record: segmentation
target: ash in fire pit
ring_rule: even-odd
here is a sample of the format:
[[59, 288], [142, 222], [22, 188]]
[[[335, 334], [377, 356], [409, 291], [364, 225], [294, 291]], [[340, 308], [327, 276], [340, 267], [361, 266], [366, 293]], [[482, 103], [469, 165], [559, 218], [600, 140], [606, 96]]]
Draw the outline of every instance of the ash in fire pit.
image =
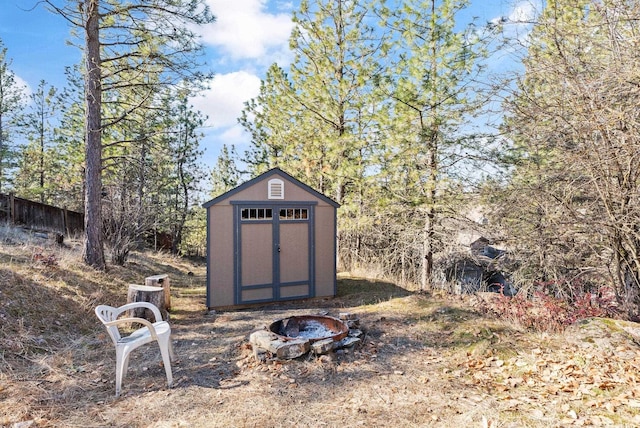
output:
[[295, 316], [277, 321], [273, 323], [269, 326], [269, 330], [278, 335], [286, 339], [297, 338], [306, 339], [311, 343], [330, 338], [337, 342], [347, 336], [349, 329], [347, 325], [340, 320], [332, 317], [322, 316], [302, 315], [304, 316]]
[[262, 330], [254, 331], [250, 336], [255, 358], [262, 361], [269, 355], [282, 359], [290, 359], [299, 357], [311, 351], [317, 355], [325, 354], [334, 350], [353, 346], [361, 342], [362, 331], [355, 328], [359, 325], [359, 320], [352, 313], [340, 314], [340, 319], [321, 315], [310, 315], [294, 316], [276, 321], [269, 326], [268, 330]]

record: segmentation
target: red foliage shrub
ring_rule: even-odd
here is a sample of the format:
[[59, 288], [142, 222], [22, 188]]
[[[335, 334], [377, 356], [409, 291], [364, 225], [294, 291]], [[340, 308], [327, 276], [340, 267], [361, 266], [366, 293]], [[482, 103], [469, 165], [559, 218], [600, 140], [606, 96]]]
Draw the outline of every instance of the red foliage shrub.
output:
[[614, 292], [608, 287], [599, 287], [596, 292], [589, 291], [589, 287], [578, 281], [570, 281], [560, 282], [551, 281], [543, 283], [536, 283], [529, 293], [521, 292], [512, 297], [501, 295], [497, 298], [483, 304], [483, 310], [533, 330], [558, 332], [563, 330], [568, 326], [582, 319], [593, 317], [615, 317], [617, 313]]
[[58, 261], [56, 256], [52, 254], [48, 255], [43, 254], [40, 252], [38, 252], [33, 255], [33, 260], [37, 263], [41, 264], [48, 267], [57, 267], [58, 265]]

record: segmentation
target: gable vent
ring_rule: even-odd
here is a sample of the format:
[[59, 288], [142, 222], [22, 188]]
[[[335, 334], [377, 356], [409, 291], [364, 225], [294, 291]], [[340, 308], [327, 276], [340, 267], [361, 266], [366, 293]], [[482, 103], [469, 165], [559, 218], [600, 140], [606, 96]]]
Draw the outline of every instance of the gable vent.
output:
[[268, 183], [268, 199], [284, 199], [284, 182], [280, 179], [271, 179]]

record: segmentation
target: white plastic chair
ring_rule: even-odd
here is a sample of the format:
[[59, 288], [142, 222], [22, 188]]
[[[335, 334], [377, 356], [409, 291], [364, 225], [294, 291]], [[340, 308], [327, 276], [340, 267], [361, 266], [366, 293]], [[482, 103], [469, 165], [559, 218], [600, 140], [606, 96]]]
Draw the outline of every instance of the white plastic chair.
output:
[[[147, 302], [133, 302], [117, 308], [105, 305], [100, 305], [95, 308], [95, 313], [106, 328], [116, 347], [116, 398], [121, 392], [122, 379], [126, 376], [129, 360], [129, 352], [143, 345], [154, 341], [158, 342], [163, 361], [169, 387], [172, 387], [173, 379], [170, 361], [174, 359], [173, 349], [171, 341], [171, 330], [168, 322], [163, 321], [159, 309], [154, 305]], [[118, 318], [124, 312], [139, 307], [143, 307], [152, 311], [156, 321], [152, 323], [146, 319], [134, 317]], [[127, 336], [122, 336], [118, 327], [123, 324], [128, 324], [135, 322], [145, 325]]]

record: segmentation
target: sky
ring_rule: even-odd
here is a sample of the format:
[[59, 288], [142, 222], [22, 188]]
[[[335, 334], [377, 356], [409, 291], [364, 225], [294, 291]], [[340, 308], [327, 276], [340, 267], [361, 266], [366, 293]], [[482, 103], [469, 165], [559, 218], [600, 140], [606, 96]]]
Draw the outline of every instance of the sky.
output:
[[[217, 19], [215, 23], [199, 28], [206, 51], [206, 61], [215, 76], [202, 96], [193, 99], [193, 105], [208, 117], [201, 146], [205, 152], [202, 160], [208, 169], [212, 168], [223, 144], [235, 145], [238, 153], [243, 153], [248, 147], [250, 137], [237, 122], [246, 101], [258, 95], [261, 81], [270, 65], [276, 62], [285, 69], [292, 60], [292, 55], [288, 48], [289, 35], [293, 27], [290, 14], [299, 6], [299, 0], [206, 0]], [[12, 63], [10, 68], [22, 83], [34, 90], [42, 79], [50, 85], [61, 88], [65, 85], [64, 67], [78, 63], [82, 57], [78, 48], [69, 45], [70, 31], [65, 20], [48, 11], [35, 0], [0, 0], [0, 38], [7, 49], [7, 57]], [[467, 14], [477, 17], [480, 24], [506, 17], [513, 21], [529, 19], [540, 0], [473, 0]], [[512, 26], [506, 31], [517, 31], [517, 27]]]

